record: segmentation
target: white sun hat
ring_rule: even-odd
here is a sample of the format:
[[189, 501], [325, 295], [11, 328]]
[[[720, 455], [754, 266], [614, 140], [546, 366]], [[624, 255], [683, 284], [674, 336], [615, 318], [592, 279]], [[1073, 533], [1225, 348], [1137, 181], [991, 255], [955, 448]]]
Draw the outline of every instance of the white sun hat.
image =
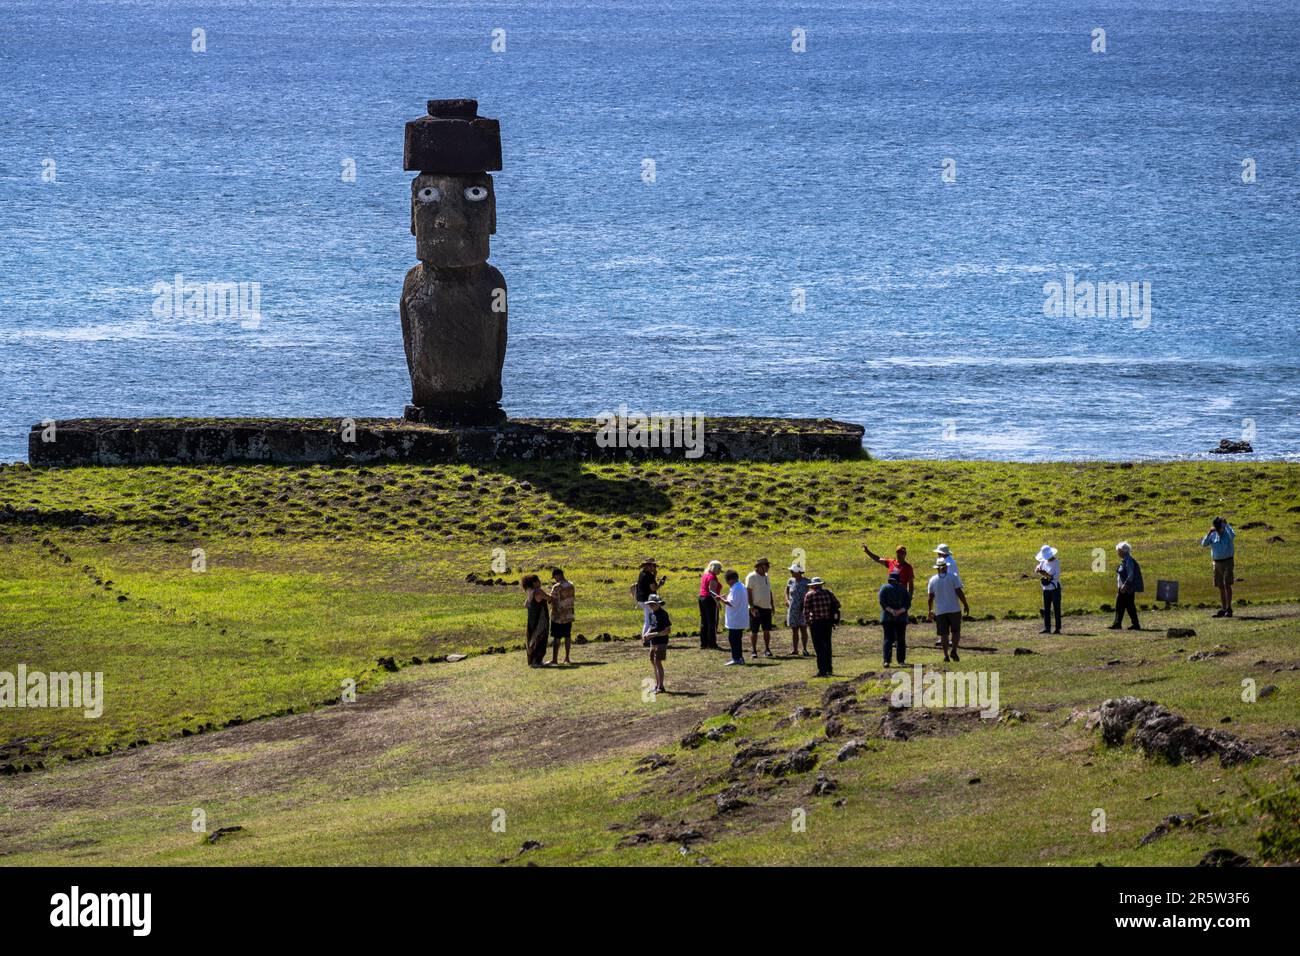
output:
[[946, 543], [941, 543], [934, 549], [934, 553], [947, 556], [951, 556], [951, 551], [949, 547]]
[[1056, 557], [1058, 550], [1045, 543], [1036, 556], [1036, 560], [1043, 561], [1049, 561]]
[[1126, 541], [1120, 541], [1115, 547], [1116, 551], [1121, 552], [1131, 552], [1131, 545]]

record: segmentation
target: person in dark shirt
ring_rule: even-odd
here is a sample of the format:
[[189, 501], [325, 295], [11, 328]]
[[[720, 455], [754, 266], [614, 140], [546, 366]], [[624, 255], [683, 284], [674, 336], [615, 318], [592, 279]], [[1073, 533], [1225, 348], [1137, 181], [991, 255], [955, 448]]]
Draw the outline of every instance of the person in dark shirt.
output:
[[803, 610], [805, 622], [810, 629], [818, 666], [817, 677], [833, 677], [831, 640], [833, 627], [840, 620], [840, 603], [833, 593], [825, 587], [821, 577], [813, 577], [809, 583], [809, 589], [805, 597]]
[[540, 578], [533, 573], [522, 578], [521, 586], [526, 595], [525, 602], [527, 613], [526, 655], [529, 667], [540, 667], [544, 665], [546, 650], [549, 639], [549, 618], [550, 596], [541, 586]]
[[891, 667], [893, 653], [896, 649], [898, 665], [906, 664], [906, 630], [909, 620], [908, 614], [913, 596], [901, 582], [901, 573], [897, 570], [891, 570], [888, 576], [888, 582], [879, 589], [878, 598], [882, 611], [881, 620], [883, 628], [883, 662], [885, 667]]
[[666, 580], [666, 576], [658, 576], [657, 564], [654, 558], [646, 558], [641, 565], [637, 581], [633, 589], [634, 599], [637, 605], [643, 612], [643, 634], [651, 623], [651, 612], [646, 599], [655, 594]]
[[671, 618], [664, 608], [662, 599], [656, 594], [649, 594], [645, 603], [650, 610], [651, 622], [643, 633], [643, 644], [650, 648], [650, 658], [654, 674], [655, 684], [654, 693], [665, 692], [664, 682], [665, 678], [663, 662], [666, 657], [671, 631]]
[[1143, 580], [1139, 564], [1132, 556], [1130, 544], [1125, 541], [1115, 545], [1120, 561], [1117, 571], [1117, 590], [1115, 618], [1109, 629], [1120, 629], [1126, 611], [1130, 620], [1129, 630], [1140, 630], [1136, 601], [1137, 594], [1144, 590]]

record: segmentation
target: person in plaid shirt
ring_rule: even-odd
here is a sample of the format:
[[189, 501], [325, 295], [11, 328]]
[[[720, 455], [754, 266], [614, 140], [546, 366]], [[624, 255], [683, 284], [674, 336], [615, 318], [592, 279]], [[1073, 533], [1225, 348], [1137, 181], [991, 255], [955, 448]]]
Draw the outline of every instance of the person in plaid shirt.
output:
[[833, 626], [840, 621], [840, 603], [833, 593], [825, 586], [822, 578], [814, 576], [809, 583], [809, 589], [804, 599], [803, 612], [804, 622], [810, 629], [818, 666], [817, 677], [832, 677], [832, 652], [831, 643]]

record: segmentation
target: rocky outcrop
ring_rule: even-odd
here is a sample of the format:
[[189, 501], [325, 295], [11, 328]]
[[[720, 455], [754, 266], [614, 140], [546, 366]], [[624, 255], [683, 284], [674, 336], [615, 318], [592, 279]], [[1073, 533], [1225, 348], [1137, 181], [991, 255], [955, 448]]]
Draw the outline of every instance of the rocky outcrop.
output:
[[1155, 702], [1130, 696], [1108, 699], [1101, 704], [1099, 715], [1103, 741], [1110, 746], [1122, 745], [1129, 737], [1148, 756], [1163, 758], [1174, 764], [1217, 756], [1222, 766], [1230, 766], [1264, 755], [1264, 750], [1224, 731], [1199, 728]]

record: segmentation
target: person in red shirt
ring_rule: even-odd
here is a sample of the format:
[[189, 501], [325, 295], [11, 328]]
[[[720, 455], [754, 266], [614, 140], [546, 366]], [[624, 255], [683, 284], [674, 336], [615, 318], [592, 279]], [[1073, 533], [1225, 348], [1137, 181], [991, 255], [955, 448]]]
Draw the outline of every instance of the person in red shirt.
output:
[[899, 575], [899, 584], [906, 588], [910, 596], [914, 593], [914, 573], [913, 566], [906, 560], [907, 550], [905, 546], [898, 546], [896, 550], [896, 557], [892, 559], [882, 558], [871, 551], [867, 545], [863, 543], [863, 550], [871, 560], [886, 567], [888, 573], [897, 571]]

